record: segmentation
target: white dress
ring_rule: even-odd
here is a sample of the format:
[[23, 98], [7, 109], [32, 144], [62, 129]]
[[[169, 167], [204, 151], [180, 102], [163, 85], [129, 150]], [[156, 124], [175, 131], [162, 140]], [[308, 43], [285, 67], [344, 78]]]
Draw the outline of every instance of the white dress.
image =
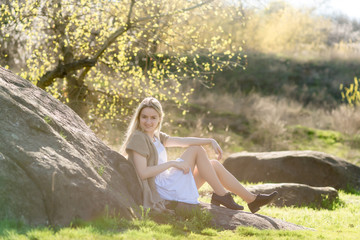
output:
[[[199, 203], [198, 199], [199, 195], [193, 175], [191, 169], [188, 174], [185, 174], [180, 170], [176, 168], [170, 168], [155, 177], [155, 182], [157, 190], [161, 198], [167, 200], [183, 202], [191, 204], [197, 204]], [[158, 154], [158, 164], [161, 164], [167, 162], [167, 155], [165, 147], [161, 143], [159, 139], [155, 138], [154, 144], [157, 150]], [[179, 158], [175, 161], [184, 161]]]

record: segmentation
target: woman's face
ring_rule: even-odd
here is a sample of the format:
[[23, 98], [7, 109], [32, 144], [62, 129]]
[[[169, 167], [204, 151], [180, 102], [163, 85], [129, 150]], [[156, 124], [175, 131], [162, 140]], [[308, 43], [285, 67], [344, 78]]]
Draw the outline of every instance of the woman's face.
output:
[[150, 107], [146, 107], [142, 109], [140, 113], [139, 120], [140, 127], [142, 130], [143, 131], [148, 134], [154, 134], [154, 133], [158, 126], [160, 122], [160, 116], [156, 110]]

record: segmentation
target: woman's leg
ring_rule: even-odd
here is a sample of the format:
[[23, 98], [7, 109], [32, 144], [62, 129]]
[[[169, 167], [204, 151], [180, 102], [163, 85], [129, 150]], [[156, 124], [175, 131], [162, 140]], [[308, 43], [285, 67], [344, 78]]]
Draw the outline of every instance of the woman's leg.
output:
[[198, 189], [203, 185], [206, 180], [214, 190], [217, 195], [223, 196], [226, 192], [225, 188], [241, 197], [245, 201], [249, 203], [255, 200], [256, 196], [245, 189], [239, 181], [217, 160], [209, 160], [205, 150], [200, 146], [192, 146], [187, 149], [180, 157], [189, 164], [193, 172], [194, 178]]
[[253, 194], [246, 189], [219, 161], [215, 160], [210, 161], [220, 181], [225, 188], [239, 196], [245, 201], [248, 203], [252, 202], [255, 200], [256, 196], [257, 195]]
[[[204, 183], [204, 181], [208, 182], [214, 191], [217, 195], [222, 196], [226, 194], [227, 192], [218, 177], [216, 172], [214, 168], [209, 160], [205, 150], [200, 146], [191, 146], [182, 154], [180, 158], [187, 162], [191, 168], [193, 172], [195, 180], [198, 188], [201, 181], [203, 182], [200, 186]], [[201, 176], [201, 179], [198, 177]], [[195, 170], [196, 167], [196, 172]]]
[[[221, 163], [216, 160], [210, 160], [211, 163], [222, 185], [228, 190], [236, 194], [242, 198], [242, 199], [248, 203], [249, 203], [255, 200], [256, 196], [243, 187], [241, 183], [229, 172], [227, 170]], [[202, 178], [197, 168], [196, 166], [193, 174], [198, 190], [206, 181], [206, 180]]]
[[215, 160], [209, 160], [205, 151], [202, 147], [193, 146], [187, 149], [181, 157], [184, 161], [188, 163], [192, 170], [196, 184], [198, 189], [207, 181], [218, 196], [212, 196], [212, 203], [218, 205], [222, 204], [229, 208], [237, 210], [243, 210], [243, 207], [234, 202], [230, 195], [226, 195], [226, 191], [224, 187], [239, 196], [248, 203], [248, 206], [252, 213], [256, 212], [263, 206], [271, 202], [275, 198], [278, 193], [276, 191], [270, 194], [261, 194], [255, 195], [246, 190], [238, 180], [219, 162]]

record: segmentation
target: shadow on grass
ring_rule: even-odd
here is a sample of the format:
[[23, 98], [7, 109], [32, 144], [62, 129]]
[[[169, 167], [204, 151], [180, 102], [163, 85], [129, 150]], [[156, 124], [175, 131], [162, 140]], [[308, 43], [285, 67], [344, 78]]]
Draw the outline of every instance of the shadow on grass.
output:
[[147, 232], [155, 232], [175, 237], [180, 236], [186, 236], [192, 233], [204, 235], [213, 235], [222, 230], [212, 226], [211, 223], [212, 216], [208, 211], [202, 210], [197, 210], [181, 214], [167, 213], [147, 212], [142, 215], [141, 219], [127, 220], [119, 217], [103, 216], [92, 221], [86, 221], [79, 219], [73, 221], [70, 226], [72, 228], [78, 228], [91, 227], [95, 231], [104, 234], [125, 233], [132, 230]]
[[26, 234], [27, 231], [31, 228], [21, 221], [11, 220], [4, 220], [0, 221], [0, 237], [2, 237], [8, 235], [9, 230], [15, 231], [16, 232], [20, 234]]
[[346, 189], [344, 189], [344, 192], [350, 194], [359, 196], [360, 194], [360, 189], [357, 188], [350, 184], [348, 184]]

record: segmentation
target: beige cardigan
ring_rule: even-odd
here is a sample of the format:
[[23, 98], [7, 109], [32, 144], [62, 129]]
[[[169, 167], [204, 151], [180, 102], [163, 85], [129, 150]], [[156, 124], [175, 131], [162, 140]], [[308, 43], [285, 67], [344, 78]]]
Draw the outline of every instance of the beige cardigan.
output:
[[[126, 151], [128, 155], [128, 160], [135, 166], [133, 160], [133, 151], [134, 151], [145, 157], [147, 161], [147, 166], [154, 166], [158, 164], [158, 154], [155, 146], [152, 141], [148, 135], [138, 130], [136, 130], [131, 136], [128, 143], [126, 147]], [[155, 182], [155, 177], [153, 177], [143, 180], [142, 181], [137, 173], [137, 176], [141, 186], [143, 195], [143, 206], [146, 208], [150, 208], [156, 210], [161, 210], [165, 209], [165, 202], [159, 195], [156, 189]], [[163, 145], [169, 137], [167, 134], [160, 132], [160, 140]]]

